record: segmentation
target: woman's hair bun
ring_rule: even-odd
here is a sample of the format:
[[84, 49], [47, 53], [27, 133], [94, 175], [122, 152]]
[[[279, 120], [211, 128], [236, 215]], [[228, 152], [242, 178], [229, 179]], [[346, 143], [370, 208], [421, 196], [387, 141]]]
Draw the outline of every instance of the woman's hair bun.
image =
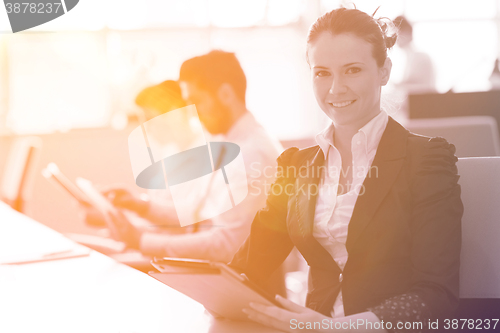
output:
[[382, 35], [385, 42], [385, 47], [388, 49], [392, 48], [395, 44], [397, 39], [397, 35], [398, 30], [393, 21], [388, 18], [384, 17], [376, 19], [375, 20], [379, 26], [382, 32]]
[[397, 39], [397, 35], [393, 35], [389, 36], [385, 36], [385, 39], [384, 37], [386, 48], [388, 49], [392, 48], [395, 44]]

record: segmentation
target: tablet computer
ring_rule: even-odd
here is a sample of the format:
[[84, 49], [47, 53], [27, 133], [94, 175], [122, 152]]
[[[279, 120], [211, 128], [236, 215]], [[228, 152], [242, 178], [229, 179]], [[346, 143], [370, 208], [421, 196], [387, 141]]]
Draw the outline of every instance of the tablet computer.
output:
[[55, 163], [49, 163], [47, 167], [42, 172], [43, 176], [57, 184], [79, 202], [84, 205], [91, 206], [98, 210], [103, 215], [106, 225], [111, 232], [112, 235], [116, 235], [116, 227], [112, 220], [115, 217], [119, 215], [123, 218], [128, 218], [124, 214], [117, 209], [110, 201], [95, 188], [91, 181], [77, 176], [76, 181], [75, 180], [76, 185], [69, 180], [59, 169]]
[[224, 263], [201, 260], [170, 258], [165, 258], [159, 259], [155, 258], [151, 263], [160, 272], [149, 272], [150, 276], [186, 295], [202, 304], [211, 312], [228, 319], [244, 321], [249, 321], [246, 314], [242, 312], [242, 309], [249, 308], [249, 302], [255, 302], [270, 306], [273, 305], [281, 307], [275, 298], [250, 281], [247, 277], [238, 273]]
[[105, 215], [108, 213], [112, 213], [116, 214], [117, 210], [110, 201], [95, 188], [91, 181], [80, 177], [77, 177], [75, 181], [76, 185], [67, 178], [59, 169], [55, 163], [49, 163], [46, 168], [42, 170], [42, 175], [49, 180], [57, 184], [80, 203], [86, 205], [92, 206]]
[[103, 215], [106, 225], [113, 233], [115, 229], [114, 223], [110, 220], [112, 216], [116, 216], [120, 214], [122, 218], [126, 218], [131, 224], [138, 228], [145, 229], [151, 226], [151, 223], [141, 217], [135, 212], [130, 210], [117, 208], [95, 187], [91, 181], [80, 177], [77, 177], [74, 183], [67, 178], [59, 169], [55, 163], [49, 163], [46, 168], [42, 170], [42, 175], [50, 181], [56, 184], [80, 203], [85, 206], [92, 206]]
[[58, 166], [54, 163], [49, 163], [46, 168], [42, 170], [42, 175], [48, 180], [52, 181], [58, 185], [65, 191], [78, 201], [80, 203], [86, 205], [91, 205], [90, 200], [86, 194], [79, 188], [74, 184], [59, 170]]

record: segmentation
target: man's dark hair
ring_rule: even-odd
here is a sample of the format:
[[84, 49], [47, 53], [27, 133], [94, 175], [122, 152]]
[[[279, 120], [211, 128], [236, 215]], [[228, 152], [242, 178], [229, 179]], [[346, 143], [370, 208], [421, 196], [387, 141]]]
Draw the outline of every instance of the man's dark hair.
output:
[[195, 83], [201, 89], [206, 90], [214, 94], [216, 93], [222, 84], [226, 83], [232, 86], [238, 98], [245, 102], [246, 88], [246, 77], [240, 64], [234, 53], [227, 52], [218, 50], [214, 50], [204, 55], [198, 56], [187, 60], [181, 65], [179, 80]]

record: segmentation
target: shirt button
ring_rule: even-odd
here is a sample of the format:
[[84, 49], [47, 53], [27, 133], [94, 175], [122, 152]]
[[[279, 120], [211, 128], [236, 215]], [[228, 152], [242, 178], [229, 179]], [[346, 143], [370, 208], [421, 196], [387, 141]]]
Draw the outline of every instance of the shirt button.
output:
[[339, 276], [339, 282], [342, 282], [343, 280], [343, 276], [342, 272]]

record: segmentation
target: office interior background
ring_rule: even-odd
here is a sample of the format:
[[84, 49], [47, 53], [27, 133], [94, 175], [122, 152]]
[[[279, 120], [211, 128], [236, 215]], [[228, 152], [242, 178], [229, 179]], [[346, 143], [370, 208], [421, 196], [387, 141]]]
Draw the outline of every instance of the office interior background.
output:
[[[247, 107], [269, 131], [281, 140], [293, 140], [312, 137], [327, 125], [327, 120], [315, 102], [311, 87], [309, 69], [305, 59], [305, 40], [309, 26], [320, 15], [341, 5], [352, 6], [352, 1], [332, 0], [264, 0], [242, 1], [220, 0], [144, 0], [140, 1], [106, 0], [82, 0], [76, 8], [60, 18], [22, 33], [0, 33], [0, 176], [6, 173], [9, 154], [16, 139], [27, 136], [38, 136], [41, 141], [41, 151], [26, 198], [25, 213], [59, 232], [96, 233], [96, 229], [86, 226], [81, 215], [81, 208], [66, 194], [42, 177], [40, 171], [50, 162], [55, 162], [70, 179], [81, 176], [103, 186], [118, 183], [135, 186], [128, 156], [127, 135], [137, 124], [134, 117], [139, 111], [134, 104], [135, 95], [144, 87], [169, 79], [177, 79], [181, 63], [188, 58], [216, 49], [236, 52], [248, 79]], [[436, 89], [438, 93], [487, 91], [491, 89], [490, 76], [500, 52], [500, 0], [467, 1], [463, 0], [356, 0], [356, 7], [371, 14], [380, 6], [376, 15], [391, 18], [404, 14], [413, 25], [415, 46], [431, 57], [436, 74]], [[396, 84], [402, 75], [402, 58], [396, 47], [390, 54], [394, 64], [392, 79]], [[386, 97], [389, 114], [398, 115], [401, 101]], [[10, 29], [6, 12], [0, 10], [0, 30], [6, 32]], [[0, 187], [4, 195], [10, 191], [4, 181]]]

